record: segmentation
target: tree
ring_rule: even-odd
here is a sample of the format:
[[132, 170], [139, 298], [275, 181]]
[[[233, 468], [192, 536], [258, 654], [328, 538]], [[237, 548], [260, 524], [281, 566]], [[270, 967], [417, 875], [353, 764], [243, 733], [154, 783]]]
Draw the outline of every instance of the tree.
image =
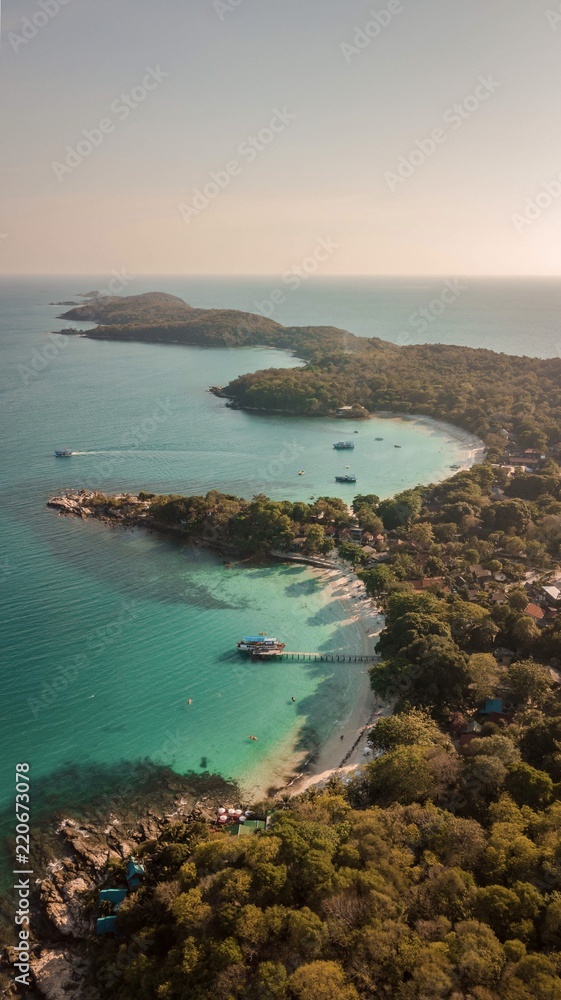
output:
[[481, 737], [471, 742], [463, 751], [466, 757], [474, 757], [484, 755], [499, 760], [506, 768], [510, 768], [515, 765], [520, 761], [520, 751], [514, 742], [506, 736], [496, 734], [489, 736]]
[[414, 709], [410, 711], [380, 718], [370, 734], [369, 741], [373, 748], [385, 752], [391, 751], [400, 746], [429, 746], [437, 744], [451, 746], [449, 739], [443, 735], [435, 722], [426, 712]]
[[386, 593], [398, 583], [396, 578], [389, 566], [382, 564], [370, 570], [363, 571], [360, 575], [365, 585], [367, 592], [372, 596], [376, 597], [381, 594]]
[[465, 987], [492, 986], [498, 982], [506, 961], [502, 946], [489, 926], [473, 920], [458, 923], [453, 933], [449, 934], [445, 940], [451, 958], [459, 973], [461, 980]]
[[510, 668], [508, 675], [508, 685], [511, 697], [516, 705], [523, 706], [531, 703], [540, 707], [544, 704], [551, 689], [552, 684], [549, 674], [542, 665], [530, 659], [516, 662]]
[[290, 990], [295, 1000], [359, 1000], [359, 996], [355, 988], [348, 982], [343, 969], [338, 963], [331, 961], [317, 961], [301, 966], [289, 979]]
[[339, 498], [335, 497], [319, 497], [312, 506], [312, 510], [316, 519], [321, 520], [324, 525], [332, 523], [338, 528], [344, 527], [350, 525], [352, 521], [347, 504]]
[[521, 587], [513, 587], [508, 594], [508, 604], [513, 610], [520, 611], [524, 611], [524, 610], [528, 604], [528, 593]]
[[393, 498], [382, 501], [378, 508], [377, 513], [382, 520], [385, 528], [389, 530], [408, 525], [419, 516], [422, 505], [422, 501], [420, 491], [416, 490], [406, 490]]
[[257, 496], [247, 507], [234, 517], [231, 523], [231, 533], [233, 541], [243, 552], [252, 553], [266, 553], [275, 549], [285, 551], [289, 549], [295, 537], [295, 524], [288, 515], [282, 512], [282, 505], [273, 502], [262, 496]]
[[469, 807], [477, 814], [483, 809], [490, 800], [496, 798], [504, 783], [507, 773], [507, 768], [498, 758], [483, 754], [479, 754], [466, 758], [462, 782], [462, 789]]
[[428, 522], [417, 522], [411, 526], [408, 532], [409, 541], [416, 543], [417, 547], [423, 550], [427, 550], [434, 542], [434, 535], [432, 527]]
[[304, 552], [309, 555], [313, 555], [317, 554], [326, 555], [332, 549], [333, 545], [332, 541], [326, 537], [324, 527], [318, 524], [309, 526], [304, 547]]
[[353, 511], [357, 516], [361, 510], [367, 509], [373, 509], [377, 508], [380, 502], [379, 496], [372, 494], [365, 495], [359, 494], [354, 499], [352, 505], [351, 504]]
[[257, 971], [256, 984], [260, 1000], [284, 1000], [287, 995], [287, 989], [288, 977], [285, 966], [278, 962], [267, 961], [260, 964]]
[[527, 502], [517, 499], [508, 499], [499, 501], [484, 509], [483, 514], [483, 523], [492, 530], [502, 531], [520, 536], [525, 533], [531, 519], [531, 508]]
[[469, 688], [472, 694], [474, 705], [478, 705], [485, 699], [492, 696], [496, 691], [502, 673], [494, 656], [488, 653], [475, 653], [470, 656], [468, 669], [470, 678]]
[[421, 916], [428, 919], [437, 914], [445, 916], [454, 923], [471, 916], [475, 891], [475, 881], [472, 874], [464, 871], [457, 867], [446, 868], [441, 866], [429, 872], [429, 878], [419, 888], [416, 903], [416, 908]]
[[177, 896], [172, 905], [172, 912], [179, 925], [186, 931], [193, 931], [199, 929], [207, 922], [211, 915], [212, 911], [210, 906], [202, 900], [201, 888], [197, 887]]
[[444, 748], [436, 746], [414, 746], [400, 745], [366, 766], [363, 785], [369, 801], [386, 806], [398, 802], [406, 805], [412, 803], [438, 799], [446, 791], [447, 787], [454, 784], [458, 774], [458, 765], [455, 756]]
[[519, 806], [527, 805], [533, 809], [542, 809], [549, 804], [553, 796], [553, 782], [550, 776], [543, 771], [535, 769], [525, 762], [520, 761], [513, 764], [510, 769], [505, 782], [505, 788]]
[[351, 562], [355, 567], [362, 564], [366, 561], [366, 555], [361, 546], [349, 541], [339, 543], [338, 550], [340, 557], [346, 561]]
[[505, 941], [510, 938], [525, 939], [532, 934], [535, 921], [543, 907], [543, 898], [532, 884], [518, 881], [510, 889], [500, 885], [493, 885], [478, 889], [475, 895], [475, 916], [490, 925], [499, 939]]

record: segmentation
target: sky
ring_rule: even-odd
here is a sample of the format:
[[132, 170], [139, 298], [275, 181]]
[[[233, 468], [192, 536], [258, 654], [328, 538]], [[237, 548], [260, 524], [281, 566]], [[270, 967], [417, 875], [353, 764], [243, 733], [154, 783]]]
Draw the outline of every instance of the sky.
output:
[[321, 275], [394, 274], [558, 275], [561, 271], [561, 131], [559, 127], [559, 87], [561, 80], [561, 4], [556, 0], [200, 0], [2, 0], [2, 41], [0, 49], [0, 119], [2, 155], [0, 194], [0, 274], [53, 274], [281, 274], [310, 255], [320, 261]]

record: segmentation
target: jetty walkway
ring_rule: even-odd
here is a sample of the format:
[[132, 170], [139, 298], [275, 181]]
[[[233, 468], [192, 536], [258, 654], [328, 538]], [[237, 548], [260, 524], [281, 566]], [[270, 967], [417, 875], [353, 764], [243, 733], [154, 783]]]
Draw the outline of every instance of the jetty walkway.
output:
[[256, 652], [252, 654], [252, 658], [269, 660], [271, 659], [280, 660], [284, 659], [332, 662], [366, 662], [373, 663], [378, 660], [378, 656], [374, 655], [348, 655], [344, 654], [298, 651], [284, 651], [280, 652], [263, 654]]

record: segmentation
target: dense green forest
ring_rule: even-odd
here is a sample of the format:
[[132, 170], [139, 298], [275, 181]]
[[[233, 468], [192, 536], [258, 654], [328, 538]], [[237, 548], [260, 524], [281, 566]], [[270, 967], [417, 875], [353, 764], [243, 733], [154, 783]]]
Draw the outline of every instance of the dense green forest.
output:
[[522, 358], [464, 347], [428, 344], [402, 347], [368, 341], [369, 349], [360, 353], [330, 354], [315, 359], [303, 369], [281, 370], [272, 369], [242, 376], [227, 386], [223, 392], [238, 406], [313, 415], [323, 415], [345, 405], [359, 404], [370, 412], [387, 411], [425, 415], [450, 422], [476, 434], [486, 442], [492, 456], [500, 456], [508, 442], [507, 431], [520, 447], [542, 449], [561, 440], [561, 360]]
[[200, 824], [171, 824], [159, 840], [144, 844], [147, 884], [119, 910], [117, 939], [92, 944], [93, 978], [102, 995], [115, 1000], [234, 1000], [333, 1000], [377, 997], [386, 1000], [558, 1000], [561, 996], [561, 804], [559, 800], [558, 740], [561, 733], [561, 702], [550, 697], [546, 715], [529, 706], [505, 734], [490, 726], [469, 752], [458, 752], [428, 716], [418, 712], [394, 717], [376, 730], [376, 746], [385, 752], [346, 788], [335, 781], [322, 793], [312, 792], [276, 806], [268, 832], [238, 838]]

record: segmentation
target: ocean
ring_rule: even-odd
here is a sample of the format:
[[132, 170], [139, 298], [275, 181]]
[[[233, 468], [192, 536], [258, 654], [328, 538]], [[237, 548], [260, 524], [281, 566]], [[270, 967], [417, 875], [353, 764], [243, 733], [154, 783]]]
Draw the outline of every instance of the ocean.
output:
[[[65, 519], [46, 507], [46, 500], [66, 487], [198, 493], [213, 488], [249, 497], [261, 491], [276, 499], [375, 492], [384, 497], [406, 487], [443, 478], [466, 452], [459, 439], [414, 421], [375, 420], [345, 427], [345, 437], [358, 429], [351, 458], [331, 449], [341, 432], [340, 422], [247, 414], [230, 410], [206, 388], [259, 368], [299, 365], [289, 354], [269, 349], [208, 349], [53, 338], [49, 333], [64, 327], [51, 303], [106, 286], [110, 276], [0, 279], [0, 413], [3, 435], [0, 571], [3, 680], [0, 737], [0, 809], [12, 799], [14, 764], [25, 760], [55, 808], [72, 796], [62, 771], [71, 762], [73, 781], [90, 780], [96, 769], [147, 758], [182, 771], [216, 771], [252, 787], [289, 764], [299, 738], [308, 749], [318, 747], [351, 706], [360, 679], [352, 665], [302, 662], [250, 665], [234, 649], [242, 633], [265, 631], [280, 636], [292, 649], [360, 652], [360, 635], [337, 600], [328, 600], [314, 573], [302, 566], [239, 567], [200, 549], [154, 535]], [[561, 285], [558, 281], [496, 282], [467, 279], [453, 304], [441, 298], [446, 279], [310, 279], [293, 292], [279, 279], [137, 278], [128, 282], [125, 295], [156, 289], [180, 295], [193, 305], [267, 311], [271, 291], [284, 287], [285, 300], [275, 308], [274, 319], [287, 324], [330, 324], [400, 342], [441, 341], [544, 357], [558, 354]], [[356, 489], [337, 486], [334, 478], [348, 463], [358, 478]], [[420, 309], [438, 312], [437, 299], [445, 308], [419, 330]], [[66, 445], [77, 453], [71, 460], [56, 460], [52, 450]]]

